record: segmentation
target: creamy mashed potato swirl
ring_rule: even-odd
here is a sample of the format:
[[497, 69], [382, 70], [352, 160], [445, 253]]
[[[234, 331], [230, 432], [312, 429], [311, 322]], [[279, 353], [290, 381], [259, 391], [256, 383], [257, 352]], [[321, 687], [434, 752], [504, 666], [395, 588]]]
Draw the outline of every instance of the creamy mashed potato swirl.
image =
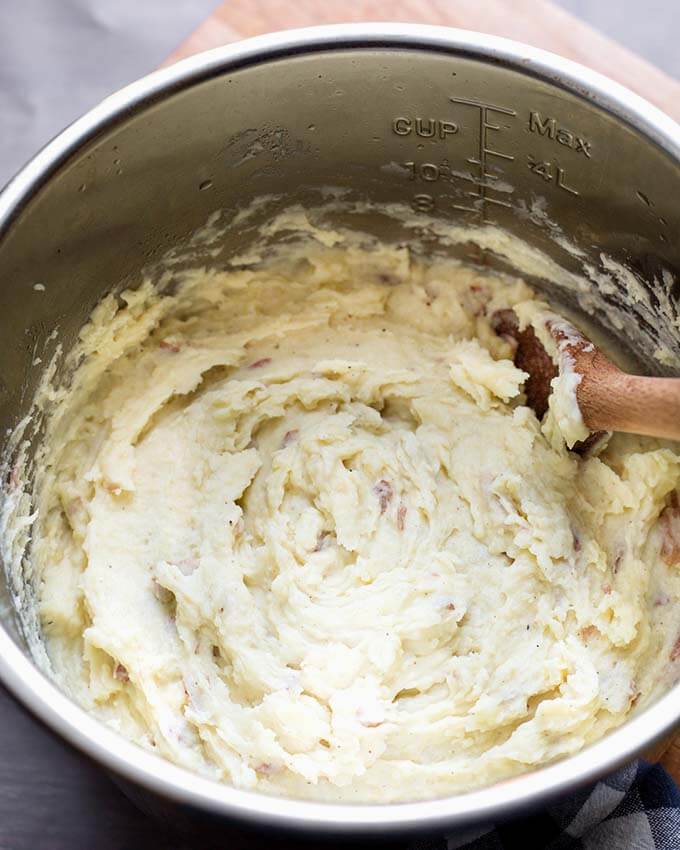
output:
[[85, 359], [49, 428], [49, 466], [41, 477], [33, 550], [43, 627], [54, 675], [82, 704], [121, 733], [183, 766], [243, 788], [314, 798], [387, 801], [436, 796], [486, 784], [574, 752], [620, 723], [673, 663], [678, 585], [674, 492], [680, 477], [679, 455], [656, 441], [615, 436], [600, 457], [580, 458], [555, 439], [555, 422], [540, 423], [523, 401], [524, 373], [513, 366], [511, 343], [493, 334], [492, 313], [535, 298], [527, 285], [444, 262], [416, 263], [405, 249], [308, 246], [263, 266], [228, 272], [196, 270], [172, 296], [159, 294], [147, 283], [120, 303], [106, 298], [81, 336]]

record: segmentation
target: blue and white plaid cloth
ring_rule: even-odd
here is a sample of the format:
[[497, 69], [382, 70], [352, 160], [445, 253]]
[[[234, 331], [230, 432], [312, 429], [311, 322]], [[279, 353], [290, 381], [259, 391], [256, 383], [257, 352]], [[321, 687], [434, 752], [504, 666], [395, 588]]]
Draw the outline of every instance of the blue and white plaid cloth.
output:
[[557, 802], [541, 813], [457, 839], [453, 837], [411, 844], [412, 850], [680, 850], [680, 790], [662, 767], [640, 761], [625, 767], [577, 795]]

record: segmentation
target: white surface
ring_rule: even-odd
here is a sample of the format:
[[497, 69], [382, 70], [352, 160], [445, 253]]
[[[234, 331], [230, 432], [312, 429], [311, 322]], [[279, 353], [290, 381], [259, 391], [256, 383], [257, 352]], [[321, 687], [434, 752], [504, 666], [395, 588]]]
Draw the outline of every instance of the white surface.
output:
[[112, 91], [152, 70], [218, 5], [218, 0], [0, 0], [0, 186], [35, 152], [64, 127]]
[[680, 33], [680, 3], [676, 0], [584, 0], [552, 0], [597, 29], [623, 44], [674, 77], [680, 77], [680, 51], [677, 46]]

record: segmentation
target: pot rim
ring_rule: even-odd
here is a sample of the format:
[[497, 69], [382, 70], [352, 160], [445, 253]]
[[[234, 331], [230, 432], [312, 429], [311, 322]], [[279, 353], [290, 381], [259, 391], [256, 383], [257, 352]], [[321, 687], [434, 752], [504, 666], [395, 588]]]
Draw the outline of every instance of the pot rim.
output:
[[[350, 832], [451, 829], [503, 819], [529, 805], [536, 805], [601, 778], [669, 734], [680, 721], [680, 683], [643, 712], [582, 751], [553, 764], [474, 791], [433, 800], [385, 804], [337, 804], [276, 797], [234, 788], [191, 773], [128, 741], [88, 714], [57, 688], [18, 647], [6, 629], [0, 625], [0, 679], [16, 698], [46, 725], [103, 766], [131, 782], [174, 801], [263, 826]], [[153, 73], [112, 94], [46, 145], [0, 192], [0, 238], [9, 230], [25, 206], [71, 156], [106, 131], [152, 103], [226, 72], [294, 55], [356, 48], [434, 51], [483, 60], [541, 79], [589, 101], [633, 128], [680, 163], [680, 126], [654, 106], [622, 86], [578, 64], [542, 50], [498, 37], [453, 28], [397, 23], [373, 23], [313, 27], [260, 36], [199, 54]]]

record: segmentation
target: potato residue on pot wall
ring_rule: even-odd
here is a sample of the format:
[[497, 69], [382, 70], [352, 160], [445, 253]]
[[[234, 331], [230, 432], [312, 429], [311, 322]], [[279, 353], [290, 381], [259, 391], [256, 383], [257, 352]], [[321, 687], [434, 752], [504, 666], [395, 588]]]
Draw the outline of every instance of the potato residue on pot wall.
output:
[[169, 296], [149, 285], [100, 304], [82, 335], [83, 363], [53, 416], [37, 496], [32, 553], [44, 634], [54, 678], [90, 711], [129, 738], [188, 768], [238, 786], [279, 794], [350, 801], [387, 801], [432, 797], [483, 785], [574, 752], [621, 723], [667, 676], [677, 657], [680, 542], [680, 456], [671, 446], [616, 434], [598, 457], [582, 458], [567, 450], [551, 410], [542, 424], [523, 402], [524, 373], [513, 365], [511, 344], [492, 331], [492, 314], [536, 298], [523, 281], [478, 273], [449, 261], [416, 261], [405, 248], [363, 247], [317, 231], [317, 240], [290, 248], [266, 263], [228, 272], [197, 269]]

